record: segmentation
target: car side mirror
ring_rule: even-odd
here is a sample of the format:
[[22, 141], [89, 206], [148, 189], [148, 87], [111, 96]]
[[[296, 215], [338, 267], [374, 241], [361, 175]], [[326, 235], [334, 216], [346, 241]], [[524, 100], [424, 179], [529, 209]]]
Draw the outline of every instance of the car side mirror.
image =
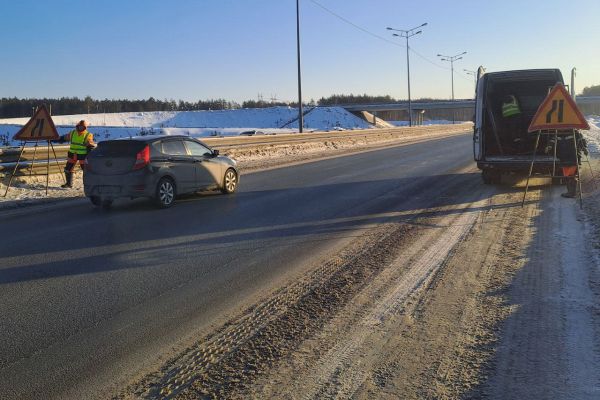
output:
[[213, 154], [215, 157], [219, 155], [220, 154], [219, 150], [215, 149], [214, 151], [213, 149]]

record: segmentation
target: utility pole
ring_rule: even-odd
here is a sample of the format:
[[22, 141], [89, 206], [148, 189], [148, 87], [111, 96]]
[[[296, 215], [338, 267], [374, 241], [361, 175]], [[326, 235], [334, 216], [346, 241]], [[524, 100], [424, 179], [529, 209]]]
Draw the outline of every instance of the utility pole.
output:
[[304, 122], [303, 117], [302, 97], [301, 82], [301, 64], [300, 41], [300, 21], [299, 0], [296, 0], [297, 32], [297, 58], [298, 80], [298, 96], [299, 112], [298, 119], [299, 129], [299, 133], [303, 133]]
[[571, 73], [571, 87], [570, 85], [571, 97], [574, 99], [572, 100], [576, 100], [575, 84], [576, 72], [576, 68], [572, 68]]
[[476, 71], [472, 71], [467, 69], [463, 69], [463, 70], [466, 74], [471, 75], [474, 77], [474, 83], [476, 87], [477, 81], [477, 73]]
[[412, 107], [411, 98], [410, 75], [409, 47], [409, 38], [423, 32], [421, 30], [414, 32], [417, 29], [427, 25], [427, 23], [423, 23], [423, 24], [417, 27], [407, 30], [395, 29], [387, 26], [387, 30], [396, 31], [401, 33], [399, 34], [394, 33], [393, 36], [406, 38], [406, 54], [407, 62], [408, 100], [409, 128], [413, 125], [412, 122]]
[[[453, 70], [454, 72], [453, 65], [454, 61], [456, 61], [462, 59], [462, 55], [467, 54], [466, 50], [465, 52], [452, 56], [447, 56], [439, 54], [436, 56], [440, 57], [441, 61], [449, 61], [451, 64], [451, 73], [452, 95], [452, 101], [454, 104], [454, 82], [453, 75], [454, 77]], [[453, 124], [455, 124], [455, 110], [453, 107]]]

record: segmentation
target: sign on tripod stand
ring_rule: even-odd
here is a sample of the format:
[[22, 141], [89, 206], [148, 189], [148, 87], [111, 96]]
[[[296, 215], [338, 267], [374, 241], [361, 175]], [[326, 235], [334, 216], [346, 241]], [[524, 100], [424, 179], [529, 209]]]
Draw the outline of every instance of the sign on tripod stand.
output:
[[4, 196], [6, 196], [11, 186], [12, 182], [23, 156], [24, 151], [27, 143], [35, 142], [35, 147], [32, 161], [30, 163], [30, 176], [33, 169], [39, 141], [47, 141], [46, 184], [46, 196], [48, 193], [50, 166], [50, 149], [52, 149], [55, 161], [58, 166], [58, 162], [54, 148], [51, 141], [56, 140], [60, 138], [59, 134], [47, 108], [43, 105], [38, 107], [33, 116], [14, 136], [13, 140], [22, 141], [22, 146], [19, 157], [16, 163], [13, 171], [10, 177]]
[[[541, 135], [553, 136], [553, 158], [552, 171], [549, 177], [553, 179], [559, 178], [575, 180], [576, 187], [574, 193], [579, 192], [580, 207], [584, 206], [581, 191], [579, 144], [581, 136], [578, 130], [589, 130], [590, 126], [563, 84], [559, 82], [555, 84], [537, 110], [528, 129], [529, 133], [536, 132], [536, 138], [524, 193], [521, 205], [524, 206], [536, 158], [536, 154]], [[573, 140], [573, 158], [575, 165], [563, 165], [563, 175], [556, 176], [557, 152], [558, 140]], [[572, 167], [575, 175], [571, 176], [572, 172], [564, 173]], [[568, 197], [574, 197], [572, 195], [568, 192]], [[564, 163], [560, 155], [559, 160]]]

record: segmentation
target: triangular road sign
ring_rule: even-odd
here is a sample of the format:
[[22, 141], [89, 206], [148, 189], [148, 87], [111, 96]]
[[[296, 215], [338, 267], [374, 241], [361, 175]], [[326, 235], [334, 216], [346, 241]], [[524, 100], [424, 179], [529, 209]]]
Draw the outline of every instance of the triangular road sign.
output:
[[59, 135], [50, 115], [46, 107], [42, 105], [37, 110], [32, 118], [17, 132], [12, 140], [31, 141], [46, 141], [59, 139]]
[[574, 101], [565, 88], [563, 84], [557, 83], [550, 92], [538, 109], [528, 129], [529, 132], [554, 129], [558, 130], [569, 129], [577, 129], [590, 130], [589, 125]]

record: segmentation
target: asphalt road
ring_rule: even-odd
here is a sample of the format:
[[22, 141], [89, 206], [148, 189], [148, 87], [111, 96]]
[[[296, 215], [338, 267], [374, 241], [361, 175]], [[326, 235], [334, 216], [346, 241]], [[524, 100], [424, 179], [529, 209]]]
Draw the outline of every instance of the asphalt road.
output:
[[381, 222], [382, 213], [420, 208], [439, 200], [437, 186], [460, 185], [480, 178], [473, 170], [465, 173], [465, 168], [473, 165], [470, 134], [244, 175], [238, 193], [232, 196], [210, 195], [188, 196], [168, 210], [158, 210], [146, 201], [119, 201], [108, 213], [82, 201], [36, 213], [0, 217], [0, 398], [105, 398], [127, 382], [154, 367], [239, 309], [265, 294], [280, 283], [330, 256], [368, 226]]

